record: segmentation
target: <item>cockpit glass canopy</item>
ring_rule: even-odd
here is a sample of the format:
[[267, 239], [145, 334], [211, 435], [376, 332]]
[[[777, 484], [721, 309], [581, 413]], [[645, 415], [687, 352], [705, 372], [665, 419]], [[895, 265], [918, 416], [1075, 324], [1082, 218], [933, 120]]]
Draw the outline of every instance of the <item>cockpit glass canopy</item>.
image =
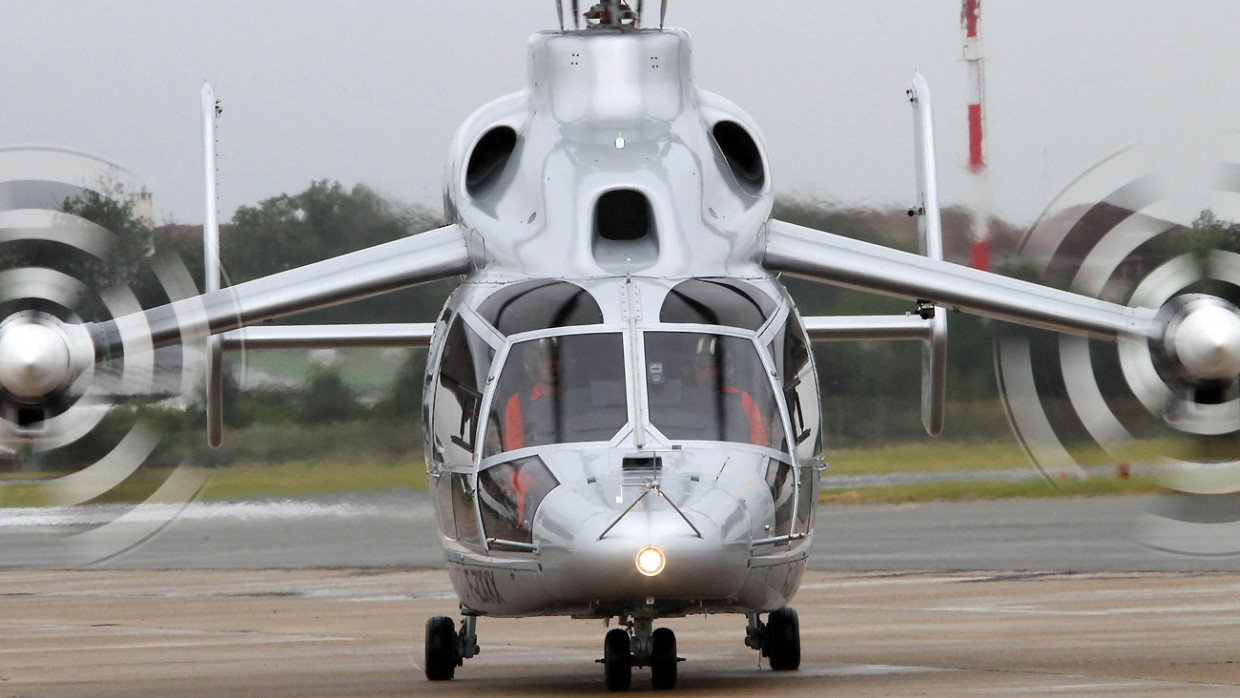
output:
[[481, 303], [478, 309], [479, 314], [502, 334], [507, 336], [524, 332], [552, 328], [598, 324], [603, 322], [602, 310], [591, 295], [581, 287], [565, 281], [541, 279], [514, 284], [496, 292]]
[[668, 293], [660, 312], [660, 321], [666, 323], [688, 323], [730, 326], [756, 331], [763, 325], [776, 308], [774, 301], [753, 285], [740, 280], [718, 278], [714, 279], [691, 279], [678, 284]]
[[651, 424], [672, 440], [706, 440], [745, 443], [783, 450], [786, 444], [776, 397], [755, 345], [750, 339], [716, 334], [677, 332], [647, 332], [645, 336], [646, 382], [649, 399]]
[[490, 411], [484, 457], [525, 447], [559, 443], [609, 441], [628, 421], [623, 342], [619, 332], [548, 337], [516, 343], [511, 348], [497, 384]]

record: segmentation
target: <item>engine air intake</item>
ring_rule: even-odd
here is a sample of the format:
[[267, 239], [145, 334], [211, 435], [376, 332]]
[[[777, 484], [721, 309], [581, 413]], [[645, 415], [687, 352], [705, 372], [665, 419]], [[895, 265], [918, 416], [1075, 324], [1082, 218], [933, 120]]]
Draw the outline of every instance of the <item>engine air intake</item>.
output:
[[656, 220], [651, 202], [644, 193], [631, 189], [615, 189], [602, 194], [595, 203], [593, 221], [593, 251], [596, 261], [603, 264], [620, 264], [631, 263], [639, 266], [655, 262], [659, 252]]
[[614, 190], [604, 194], [599, 198], [595, 211], [595, 219], [598, 235], [607, 240], [626, 241], [640, 239], [648, 234], [651, 224], [651, 214], [648, 200], [642, 193], [632, 190]]
[[476, 198], [483, 194], [494, 182], [502, 171], [509, 157], [515, 149], [517, 141], [517, 132], [509, 126], [499, 126], [489, 130], [478, 140], [469, 157], [466, 173], [466, 188], [470, 195]]
[[758, 145], [750, 133], [741, 125], [732, 121], [719, 121], [712, 129], [712, 133], [730, 168], [741, 186], [752, 192], [756, 192], [762, 188], [765, 182], [765, 173], [761, 153]]

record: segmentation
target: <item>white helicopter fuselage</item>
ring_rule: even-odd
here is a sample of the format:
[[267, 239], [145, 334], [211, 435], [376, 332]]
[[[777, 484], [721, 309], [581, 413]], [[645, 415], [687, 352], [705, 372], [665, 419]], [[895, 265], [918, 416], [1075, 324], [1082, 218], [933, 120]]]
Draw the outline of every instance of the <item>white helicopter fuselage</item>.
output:
[[[536, 33], [529, 44], [529, 86], [480, 109], [461, 127], [451, 148], [445, 194], [448, 216], [466, 232], [473, 271], [449, 301], [432, 335], [424, 405], [427, 465], [449, 572], [466, 614], [672, 617], [692, 612], [760, 612], [784, 607], [795, 593], [807, 558], [818, 478], [819, 397], [807, 339], [789, 295], [759, 263], [773, 200], [761, 138], [750, 117], [726, 100], [696, 90], [690, 68], [690, 41], [685, 31], [623, 29]], [[529, 403], [539, 359], [553, 351], [555, 378]], [[656, 547], [659, 571], [639, 570], [638, 553]], [[514, 434], [512, 410], [524, 410], [524, 433]]]

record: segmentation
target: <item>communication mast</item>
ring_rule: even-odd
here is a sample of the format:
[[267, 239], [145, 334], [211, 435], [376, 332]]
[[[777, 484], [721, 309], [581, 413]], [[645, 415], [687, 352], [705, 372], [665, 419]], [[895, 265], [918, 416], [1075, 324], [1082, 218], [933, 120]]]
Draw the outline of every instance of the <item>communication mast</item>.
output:
[[989, 232], [988, 228], [989, 210], [985, 173], [986, 167], [985, 143], [983, 134], [984, 114], [984, 80], [980, 33], [980, 22], [981, 0], [962, 0], [961, 22], [963, 34], [963, 56], [968, 72], [970, 99], [967, 112], [969, 140], [968, 170], [973, 174], [975, 197], [972, 219], [972, 267], [982, 270], [989, 270]]

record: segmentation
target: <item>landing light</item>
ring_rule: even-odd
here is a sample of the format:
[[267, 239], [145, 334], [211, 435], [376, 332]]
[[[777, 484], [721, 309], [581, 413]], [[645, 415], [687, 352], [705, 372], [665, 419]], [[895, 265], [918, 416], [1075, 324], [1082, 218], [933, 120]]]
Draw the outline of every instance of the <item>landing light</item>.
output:
[[640, 550], [637, 554], [635, 560], [637, 570], [642, 574], [646, 576], [655, 576], [662, 572], [665, 566], [666, 558], [662, 550], [657, 547], [649, 546]]

